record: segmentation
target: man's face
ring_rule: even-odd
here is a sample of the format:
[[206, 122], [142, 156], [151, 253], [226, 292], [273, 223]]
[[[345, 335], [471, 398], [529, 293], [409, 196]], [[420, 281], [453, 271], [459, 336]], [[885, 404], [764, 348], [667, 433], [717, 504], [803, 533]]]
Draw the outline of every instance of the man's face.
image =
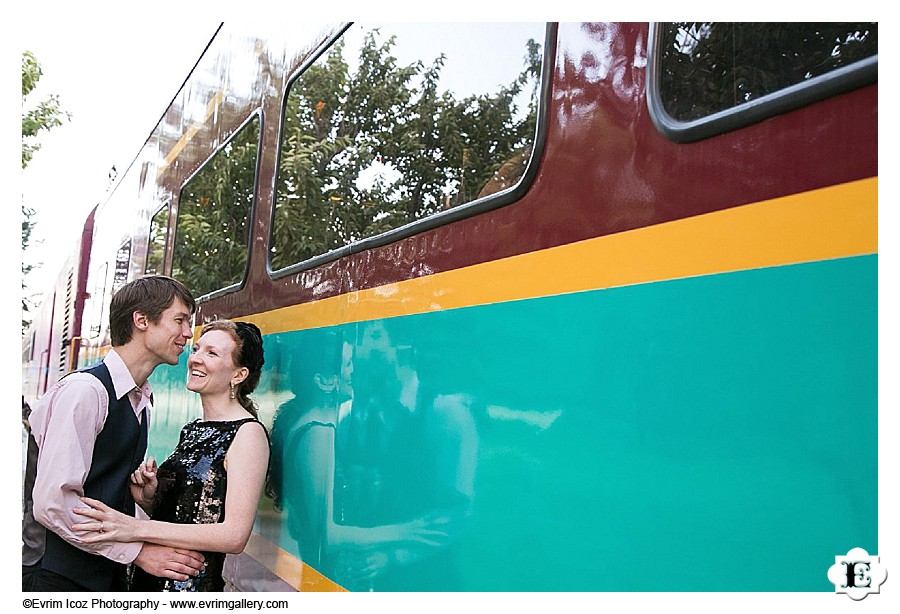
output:
[[192, 319], [190, 310], [181, 300], [176, 297], [172, 304], [161, 315], [158, 322], [154, 323], [150, 322], [147, 329], [146, 340], [146, 347], [158, 360], [160, 364], [176, 365], [186, 343], [192, 339], [193, 333], [191, 325]]

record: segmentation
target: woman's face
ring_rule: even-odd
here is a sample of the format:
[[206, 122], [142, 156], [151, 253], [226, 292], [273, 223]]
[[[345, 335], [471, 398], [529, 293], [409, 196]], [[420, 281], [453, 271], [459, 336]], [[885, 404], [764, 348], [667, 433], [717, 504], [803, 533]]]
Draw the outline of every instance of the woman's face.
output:
[[187, 362], [189, 376], [187, 384], [187, 389], [202, 394], [214, 394], [226, 392], [230, 392], [230, 385], [232, 381], [238, 383], [241, 369], [235, 363], [233, 358], [236, 347], [233, 337], [225, 331], [219, 330], [212, 330], [202, 335], [193, 347], [193, 351]]

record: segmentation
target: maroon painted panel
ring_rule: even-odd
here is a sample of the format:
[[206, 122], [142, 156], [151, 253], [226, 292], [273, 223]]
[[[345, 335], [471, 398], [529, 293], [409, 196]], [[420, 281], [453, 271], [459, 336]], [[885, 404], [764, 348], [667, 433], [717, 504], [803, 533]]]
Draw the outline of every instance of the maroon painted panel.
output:
[[[244, 289], [203, 304], [202, 318], [244, 315], [426, 275], [527, 252], [877, 175], [877, 85], [840, 95], [742, 129], [690, 144], [671, 143], [652, 124], [646, 101], [648, 24], [561, 24], [559, 30], [545, 148], [535, 180], [526, 195], [516, 203], [270, 282], [265, 268], [271, 193], [260, 192], [250, 277]], [[262, 157], [260, 186], [273, 185], [276, 152], [267, 149]], [[275, 133], [272, 122], [280, 107], [268, 105], [266, 129]]]

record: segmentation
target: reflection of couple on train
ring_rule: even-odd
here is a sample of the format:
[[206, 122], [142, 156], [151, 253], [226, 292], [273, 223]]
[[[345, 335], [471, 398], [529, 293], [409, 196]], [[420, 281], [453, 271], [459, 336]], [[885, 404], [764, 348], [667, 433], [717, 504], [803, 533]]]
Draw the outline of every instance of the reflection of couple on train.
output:
[[222, 565], [227, 552], [241, 552], [249, 537], [268, 468], [268, 439], [249, 395], [257, 384], [264, 361], [261, 332], [253, 324], [220, 320], [205, 325], [189, 359], [187, 388], [199, 394], [204, 416], [184, 426], [177, 448], [157, 469], [153, 458], [144, 463], [152, 391], [147, 379], [159, 364], [177, 364], [184, 345], [194, 337], [191, 322], [196, 303], [187, 288], [171, 278], [150, 275], [125, 285], [113, 297], [110, 308], [111, 350], [100, 364], [64, 377], [36, 402], [28, 420], [33, 439], [27, 472], [23, 525], [23, 591], [223, 591]]
[[389, 335], [384, 321], [360, 323], [361, 337], [358, 343], [346, 342], [333, 330], [304, 331], [302, 346], [331, 348], [330, 357], [291, 353], [285, 366], [295, 396], [278, 409], [272, 428], [273, 476], [276, 504], [284, 510], [289, 531], [296, 540], [301, 559], [348, 590], [452, 590], [455, 580], [453, 548], [469, 515], [472, 499], [477, 441], [468, 394], [441, 394], [427, 390], [415, 363], [415, 350]]

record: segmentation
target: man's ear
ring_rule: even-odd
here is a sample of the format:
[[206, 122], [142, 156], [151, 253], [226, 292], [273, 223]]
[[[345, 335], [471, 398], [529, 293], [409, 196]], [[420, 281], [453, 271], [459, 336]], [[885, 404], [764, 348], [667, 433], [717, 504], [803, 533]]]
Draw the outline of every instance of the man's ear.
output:
[[149, 326], [149, 318], [143, 313], [139, 311], [134, 311], [132, 315], [133, 325], [137, 330], [146, 331]]

